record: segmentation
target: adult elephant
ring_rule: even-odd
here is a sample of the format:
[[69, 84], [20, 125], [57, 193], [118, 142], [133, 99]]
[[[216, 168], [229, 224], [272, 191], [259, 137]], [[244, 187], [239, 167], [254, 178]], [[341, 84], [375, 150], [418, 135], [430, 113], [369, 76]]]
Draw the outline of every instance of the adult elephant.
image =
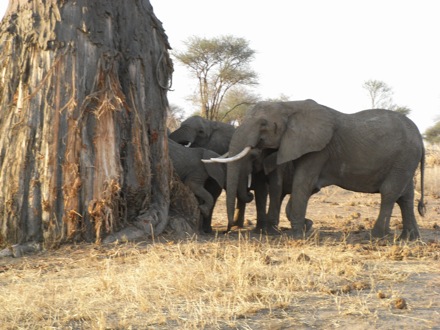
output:
[[[255, 229], [258, 232], [262, 232], [270, 234], [276, 234], [280, 232], [278, 228], [281, 204], [285, 196], [291, 193], [291, 184], [293, 172], [293, 162], [287, 162], [281, 165], [276, 165], [277, 154], [276, 150], [268, 149], [263, 150], [254, 149], [240, 160], [240, 168], [236, 191], [241, 194], [248, 185], [248, 178], [251, 173], [253, 179], [250, 189], [254, 190], [257, 209], [257, 225]], [[268, 196], [269, 198], [269, 203], [267, 211], [266, 210]], [[231, 194], [230, 189], [227, 193]]]
[[[400, 238], [413, 240], [420, 237], [419, 231], [414, 212], [414, 188], [413, 177], [419, 163], [421, 167], [421, 198], [418, 204], [418, 212], [423, 216], [425, 210], [423, 201], [424, 167], [424, 147], [422, 137], [415, 124], [404, 115], [388, 110], [373, 109], [351, 114], [345, 114], [319, 104], [312, 100], [284, 102], [261, 102], [248, 112], [244, 122], [235, 132], [230, 144], [229, 153], [235, 159], [255, 149], [277, 149], [277, 165], [293, 161], [292, 193], [286, 209], [287, 216], [291, 223], [293, 233], [296, 237], [311, 226], [305, 219], [307, 204], [310, 196], [326, 186], [335, 185], [352, 191], [381, 194], [381, 203], [379, 215], [372, 230], [372, 236], [381, 237], [388, 235], [390, 219], [394, 203], [398, 204], [402, 213], [403, 228]], [[231, 222], [236, 188], [241, 164], [239, 160], [227, 165], [227, 208], [229, 223]]]
[[200, 202], [199, 206], [202, 217], [202, 230], [209, 234], [212, 230], [211, 223], [213, 210], [217, 199], [225, 186], [226, 174], [226, 170], [225, 165], [216, 163], [203, 163], [201, 159], [207, 159], [220, 156], [213, 151], [201, 148], [187, 148], [171, 140], [168, 140], [169, 154], [175, 170], [181, 180], [194, 194]]

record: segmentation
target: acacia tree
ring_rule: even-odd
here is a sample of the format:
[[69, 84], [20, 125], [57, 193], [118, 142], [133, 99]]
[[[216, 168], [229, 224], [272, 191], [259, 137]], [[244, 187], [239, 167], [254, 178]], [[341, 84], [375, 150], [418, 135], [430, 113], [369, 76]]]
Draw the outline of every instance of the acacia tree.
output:
[[247, 110], [260, 100], [260, 96], [253, 93], [244, 87], [240, 87], [231, 89], [225, 96], [223, 101], [219, 109], [218, 120], [224, 122], [233, 123], [239, 125], [242, 123]]
[[368, 80], [364, 82], [362, 87], [367, 90], [371, 100], [371, 109], [384, 108], [388, 108], [391, 103], [392, 97], [393, 91], [392, 93], [392, 88], [388, 86], [385, 82], [377, 80]]
[[177, 51], [173, 54], [177, 60], [188, 68], [198, 81], [198, 86], [197, 101], [200, 105], [200, 112], [201, 116], [211, 120], [219, 120], [219, 112], [221, 104], [227, 92], [232, 88], [238, 86], [249, 86], [257, 83], [257, 74], [248, 66], [254, 57], [255, 51], [249, 47], [249, 42], [242, 38], [237, 38], [229, 35], [210, 39], [192, 36], [184, 43], [187, 49], [181, 52]]
[[105, 0], [11, 0], [0, 29], [0, 245], [37, 241], [51, 244], [71, 239], [99, 240], [104, 234], [115, 232], [122, 228], [134, 228], [131, 232], [146, 234], [162, 232], [168, 223], [172, 170], [167, 152], [166, 127], [167, 89], [172, 73], [172, 64], [168, 51], [170, 47], [161, 23], [156, 17], [148, 0], [109, 1]]
[[434, 125], [425, 130], [424, 136], [426, 141], [432, 144], [440, 144], [440, 121], [437, 121]]
[[362, 87], [367, 90], [371, 100], [371, 109], [377, 109], [379, 108], [391, 110], [406, 115], [410, 115], [411, 109], [406, 106], [400, 106], [393, 103], [393, 97], [392, 99], [393, 92], [392, 88], [388, 86], [385, 82], [377, 80], [368, 80], [363, 83]]

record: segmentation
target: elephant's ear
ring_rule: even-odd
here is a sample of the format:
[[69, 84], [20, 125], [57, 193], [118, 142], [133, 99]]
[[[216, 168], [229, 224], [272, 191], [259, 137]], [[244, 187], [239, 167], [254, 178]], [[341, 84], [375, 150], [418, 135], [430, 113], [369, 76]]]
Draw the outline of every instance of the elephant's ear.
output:
[[286, 128], [281, 140], [277, 158], [277, 164], [281, 164], [298, 158], [305, 154], [322, 150], [330, 141], [333, 135], [334, 129], [334, 118], [331, 109], [321, 106], [317, 104], [318, 107], [298, 109], [289, 115]]
[[[226, 184], [226, 166], [222, 163], [204, 163], [205, 168], [209, 176], [212, 178], [218, 183], [220, 187], [225, 188]], [[203, 153], [203, 159], [204, 159], [216, 158], [220, 156], [216, 153], [205, 149]]]

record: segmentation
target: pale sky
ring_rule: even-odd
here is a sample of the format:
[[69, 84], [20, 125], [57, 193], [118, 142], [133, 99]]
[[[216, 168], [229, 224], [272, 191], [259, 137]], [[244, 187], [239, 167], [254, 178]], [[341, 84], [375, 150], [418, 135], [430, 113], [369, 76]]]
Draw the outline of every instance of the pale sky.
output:
[[[409, 107], [412, 111], [409, 117], [416, 123], [422, 132], [440, 118], [440, 45], [439, 41], [440, 21], [440, 2], [436, 0], [275, 0], [268, 1], [254, 0], [150, 0], [156, 15], [162, 22], [173, 49], [184, 50], [182, 42], [191, 36], [214, 37], [228, 34], [247, 39], [256, 53], [255, 60], [251, 63], [253, 70], [259, 74], [259, 85], [253, 90], [263, 98], [274, 98], [283, 94], [294, 100], [311, 98], [320, 103], [346, 113], [351, 113], [369, 108], [370, 100], [366, 90], [362, 88], [363, 82], [370, 79], [382, 80], [394, 90], [393, 100], [395, 104]], [[191, 79], [188, 71], [176, 63], [173, 78], [173, 91], [168, 93], [169, 102], [183, 108], [190, 114], [195, 107], [184, 99], [196, 89], [196, 81]], [[7, 1], [1, 0], [0, 9], [1, 17], [7, 6]]]

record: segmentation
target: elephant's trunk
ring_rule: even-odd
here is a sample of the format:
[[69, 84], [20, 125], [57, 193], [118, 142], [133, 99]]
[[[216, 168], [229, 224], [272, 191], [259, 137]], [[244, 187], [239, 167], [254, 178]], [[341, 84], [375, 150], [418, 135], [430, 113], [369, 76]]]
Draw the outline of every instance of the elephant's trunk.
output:
[[234, 215], [236, 203], [237, 190], [239, 175], [239, 167], [238, 161], [234, 163], [228, 164], [227, 173], [226, 196], [226, 202], [228, 222], [228, 226], [227, 231], [230, 230], [234, 221]]
[[[249, 202], [252, 198], [252, 195], [247, 192], [247, 178], [251, 168], [251, 160], [249, 155], [241, 159], [227, 164], [226, 202], [228, 221], [228, 231], [231, 228], [234, 220], [234, 215], [237, 193], [240, 200]], [[229, 148], [229, 156], [233, 156], [239, 154], [245, 147], [249, 146], [253, 147], [257, 144], [259, 137], [258, 132], [249, 132], [251, 127], [251, 126], [245, 124], [237, 128], [231, 140]]]

